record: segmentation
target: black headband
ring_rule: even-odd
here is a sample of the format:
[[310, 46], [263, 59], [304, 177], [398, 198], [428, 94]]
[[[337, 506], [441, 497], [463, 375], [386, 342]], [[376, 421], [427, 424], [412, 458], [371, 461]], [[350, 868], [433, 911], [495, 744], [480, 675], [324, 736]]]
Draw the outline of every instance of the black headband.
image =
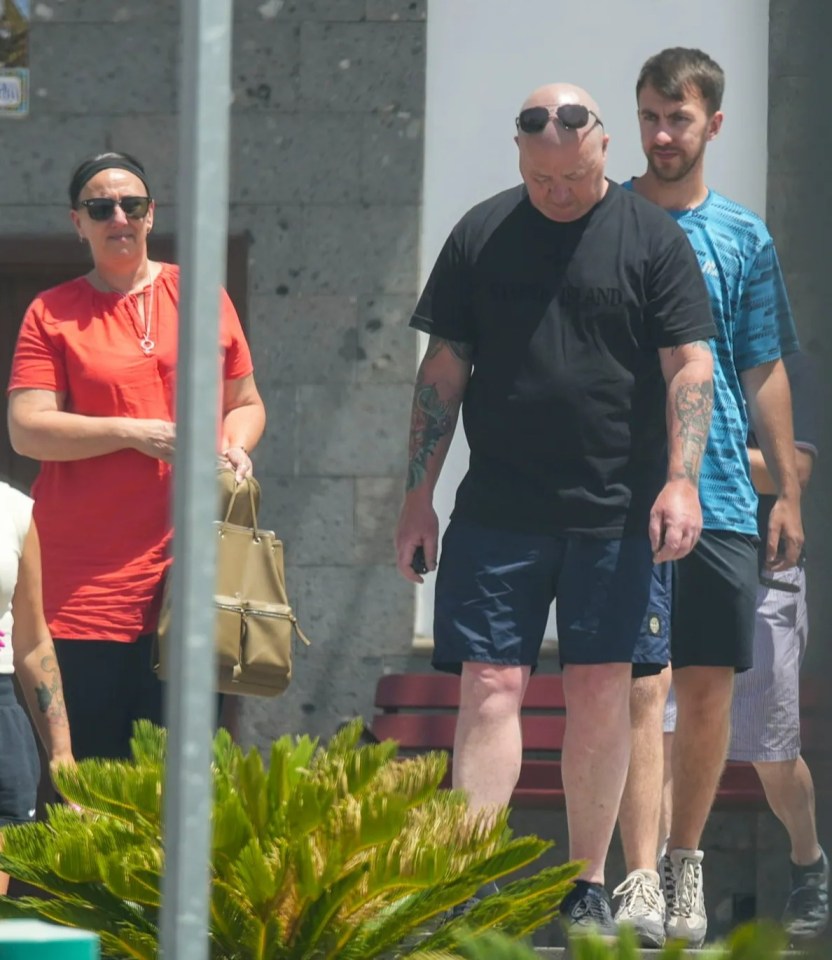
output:
[[81, 191], [88, 181], [101, 171], [114, 168], [123, 169], [137, 176], [142, 182], [149, 196], [150, 192], [144, 170], [129, 159], [116, 156], [106, 156], [83, 163], [76, 171], [69, 186], [69, 192], [72, 209], [76, 209]]

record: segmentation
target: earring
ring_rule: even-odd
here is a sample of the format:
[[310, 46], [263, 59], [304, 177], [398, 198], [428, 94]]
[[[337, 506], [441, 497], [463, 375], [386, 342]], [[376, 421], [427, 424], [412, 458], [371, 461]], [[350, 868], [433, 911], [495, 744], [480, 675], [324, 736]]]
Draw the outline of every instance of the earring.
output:
[[79, 243], [83, 243], [84, 241], [84, 237], [80, 234], [78, 234], [78, 239]]

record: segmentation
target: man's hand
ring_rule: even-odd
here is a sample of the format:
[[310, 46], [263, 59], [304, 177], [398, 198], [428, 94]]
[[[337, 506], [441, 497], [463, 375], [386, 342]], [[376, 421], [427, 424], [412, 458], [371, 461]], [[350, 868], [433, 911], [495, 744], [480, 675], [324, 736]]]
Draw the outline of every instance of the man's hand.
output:
[[688, 479], [678, 478], [667, 482], [654, 503], [650, 516], [649, 533], [655, 563], [681, 559], [693, 549], [699, 539], [702, 528], [702, 514], [697, 487]]
[[799, 499], [795, 497], [778, 497], [770, 514], [766, 547], [766, 567], [773, 571], [780, 571], [793, 567], [798, 563], [804, 545], [804, 533], [802, 525]]
[[424, 583], [423, 577], [417, 574], [411, 567], [414, 552], [420, 545], [424, 551], [425, 561], [429, 572], [435, 570], [437, 562], [438, 540], [438, 519], [430, 501], [423, 496], [409, 495], [405, 500], [400, 515], [395, 537], [395, 543], [397, 555], [397, 568], [404, 578], [415, 583]]
[[766, 541], [766, 567], [772, 571], [781, 571], [796, 565], [799, 561], [804, 539], [800, 510], [800, 498], [801, 484], [794, 438], [792, 405], [788, 374], [782, 359], [744, 370], [741, 374], [742, 385], [755, 435], [763, 454], [766, 467], [778, 495], [770, 516]]

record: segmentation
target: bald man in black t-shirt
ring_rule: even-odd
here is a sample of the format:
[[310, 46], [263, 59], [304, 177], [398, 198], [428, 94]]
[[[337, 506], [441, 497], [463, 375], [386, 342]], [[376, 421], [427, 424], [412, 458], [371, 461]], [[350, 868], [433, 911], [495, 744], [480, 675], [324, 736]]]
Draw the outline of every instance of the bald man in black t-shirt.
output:
[[569, 929], [615, 933], [603, 871], [629, 760], [629, 695], [632, 671], [658, 672], [668, 661], [670, 565], [693, 548], [701, 528], [697, 473], [710, 422], [712, 396], [711, 307], [695, 256], [682, 230], [658, 208], [605, 179], [607, 139], [598, 107], [586, 91], [568, 84], [552, 84], [529, 95], [516, 121], [522, 183], [475, 206], [450, 232], [410, 323], [431, 337], [415, 383], [407, 488], [397, 532], [398, 570], [414, 583], [437, 565], [438, 525], [431, 498], [461, 409], [471, 457], [443, 543], [436, 587], [433, 666], [461, 674], [460, 706], [454, 749], [453, 785], [466, 791], [473, 809], [509, 803], [519, 773], [522, 751], [519, 711], [531, 670], [535, 667], [551, 602], [557, 596], [558, 638], [568, 716], [562, 763], [572, 857], [588, 863], [562, 908]]

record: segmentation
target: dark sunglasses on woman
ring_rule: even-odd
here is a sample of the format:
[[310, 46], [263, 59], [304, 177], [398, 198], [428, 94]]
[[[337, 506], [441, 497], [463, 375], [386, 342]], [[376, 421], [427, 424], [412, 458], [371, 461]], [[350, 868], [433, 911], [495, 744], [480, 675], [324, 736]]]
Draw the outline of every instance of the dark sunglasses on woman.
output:
[[80, 205], [84, 207], [92, 220], [102, 222], [112, 219], [117, 205], [121, 207], [126, 217], [130, 219], [142, 219], [147, 215], [152, 198], [148, 196], [126, 196], [117, 200], [110, 198], [93, 198], [80, 201]]
[[534, 106], [522, 110], [516, 120], [517, 128], [527, 134], [536, 134], [542, 132], [550, 120], [557, 123], [566, 130], [578, 130], [587, 126], [590, 115], [596, 119], [591, 129], [598, 125], [603, 127], [603, 123], [596, 113], [582, 104], [563, 104], [552, 110], [547, 106]]

